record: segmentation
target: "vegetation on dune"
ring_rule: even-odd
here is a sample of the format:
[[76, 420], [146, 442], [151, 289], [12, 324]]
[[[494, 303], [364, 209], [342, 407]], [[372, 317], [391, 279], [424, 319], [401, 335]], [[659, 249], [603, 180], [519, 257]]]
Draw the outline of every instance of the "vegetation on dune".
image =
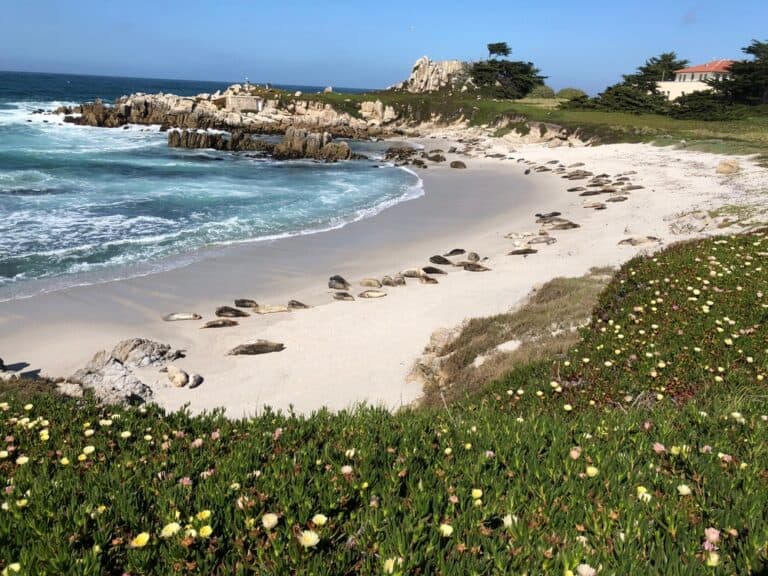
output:
[[7, 391], [0, 405], [0, 472], [5, 484], [0, 506], [0, 571], [9, 574], [541, 574], [758, 574], [768, 569], [768, 425], [766, 374], [768, 370], [768, 275], [764, 267], [768, 238], [765, 231], [688, 243], [625, 264], [601, 296], [590, 324], [567, 356], [520, 365], [487, 388], [444, 408], [411, 409], [395, 414], [369, 407], [333, 415], [321, 412], [305, 418], [268, 412], [250, 420], [228, 421], [219, 414], [192, 417], [184, 413], [165, 413], [156, 407], [116, 408], [37, 395], [32, 400]]

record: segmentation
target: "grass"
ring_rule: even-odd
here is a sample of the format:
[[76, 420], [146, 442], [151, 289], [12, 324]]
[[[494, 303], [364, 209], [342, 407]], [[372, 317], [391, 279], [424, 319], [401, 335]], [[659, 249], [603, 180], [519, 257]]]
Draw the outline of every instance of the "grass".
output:
[[101, 407], [89, 401], [66, 401], [44, 394], [19, 399], [18, 390], [4, 393], [0, 408], [0, 475], [5, 484], [0, 501], [0, 571], [23, 574], [580, 574], [596, 569], [601, 574], [764, 574], [768, 568], [768, 388], [768, 309], [766, 261], [768, 237], [764, 231], [677, 245], [648, 258], [636, 258], [622, 267], [602, 294], [578, 342], [562, 356], [519, 365], [479, 392], [470, 392], [447, 409], [426, 407], [393, 414], [374, 408], [304, 417], [268, 412], [254, 419], [231, 421], [216, 413], [194, 417], [153, 407]]

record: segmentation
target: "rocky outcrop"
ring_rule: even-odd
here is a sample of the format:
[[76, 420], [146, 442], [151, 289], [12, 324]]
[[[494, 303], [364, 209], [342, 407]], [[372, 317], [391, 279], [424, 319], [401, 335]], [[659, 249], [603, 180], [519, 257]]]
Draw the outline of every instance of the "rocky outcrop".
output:
[[469, 64], [458, 60], [434, 61], [425, 56], [415, 62], [408, 79], [401, 83], [390, 88], [397, 90], [402, 90], [412, 93], [420, 93], [433, 92], [448, 89], [459, 89], [471, 85]]
[[282, 142], [275, 146], [271, 156], [277, 159], [283, 160], [288, 159], [309, 158], [333, 162], [352, 158], [352, 152], [347, 142], [333, 142], [330, 133], [312, 133], [302, 129], [289, 128], [286, 132]]
[[251, 134], [235, 131], [231, 133], [210, 132], [195, 130], [170, 130], [168, 134], [168, 146], [176, 148], [205, 149], [211, 149], [227, 151], [254, 151], [271, 152], [275, 145], [254, 139]]
[[82, 388], [92, 390], [96, 398], [104, 403], [117, 404], [142, 404], [153, 396], [152, 389], [140, 380], [133, 370], [139, 368], [161, 366], [180, 357], [182, 353], [173, 350], [167, 345], [145, 339], [134, 338], [120, 342], [111, 352], [104, 351], [98, 352], [88, 364], [69, 379], [71, 383], [79, 384]]

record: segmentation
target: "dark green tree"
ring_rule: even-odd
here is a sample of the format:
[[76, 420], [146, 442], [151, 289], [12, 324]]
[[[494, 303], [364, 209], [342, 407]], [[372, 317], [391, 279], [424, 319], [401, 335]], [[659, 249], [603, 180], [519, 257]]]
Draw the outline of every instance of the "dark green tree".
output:
[[471, 75], [473, 81], [480, 91], [492, 97], [515, 99], [523, 98], [531, 92], [535, 87], [543, 84], [545, 77], [540, 75], [538, 69], [530, 62], [499, 60], [490, 60], [477, 62], [472, 66]]
[[729, 70], [731, 77], [725, 80], [713, 80], [708, 83], [731, 103], [735, 104], [754, 105], [768, 104], [768, 42], [753, 41], [749, 46], [742, 48], [743, 52], [752, 56], [752, 60], [745, 60], [734, 62]]
[[638, 67], [635, 73], [623, 76], [623, 84], [636, 88], [643, 91], [657, 93], [657, 88], [656, 82], [665, 81], [674, 80], [674, 71], [684, 68], [688, 65], [688, 61], [683, 59], [678, 59], [676, 53], [674, 51], [662, 53], [658, 56], [651, 57], [646, 61], [644, 65]]
[[604, 110], [637, 113], [666, 113], [668, 106], [667, 99], [662, 95], [633, 86], [625, 84], [617, 84], [610, 87], [598, 96], [597, 101], [597, 107]]
[[506, 42], [498, 42], [494, 43], [488, 43], [487, 48], [489, 54], [489, 58], [496, 56], [508, 57], [511, 53], [511, 49]]

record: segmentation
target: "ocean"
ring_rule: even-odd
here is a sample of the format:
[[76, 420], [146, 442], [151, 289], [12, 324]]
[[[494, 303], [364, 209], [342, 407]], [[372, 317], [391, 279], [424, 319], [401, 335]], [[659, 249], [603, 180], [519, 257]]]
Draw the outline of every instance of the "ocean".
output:
[[[132, 92], [162, 92], [188, 95], [225, 89], [228, 83], [0, 72], [0, 301], [68, 287], [139, 276], [184, 265], [211, 254], [210, 248], [234, 243], [267, 241], [294, 235], [319, 233], [374, 215], [393, 205], [422, 195], [421, 180], [413, 173], [380, 161], [388, 143], [350, 141], [352, 149], [372, 159], [328, 164], [306, 161], [280, 162], [247, 154], [168, 148], [159, 127], [136, 126], [112, 129], [66, 125], [60, 117], [34, 113], [100, 98], [109, 101]], [[309, 93], [319, 88], [291, 86]]]

